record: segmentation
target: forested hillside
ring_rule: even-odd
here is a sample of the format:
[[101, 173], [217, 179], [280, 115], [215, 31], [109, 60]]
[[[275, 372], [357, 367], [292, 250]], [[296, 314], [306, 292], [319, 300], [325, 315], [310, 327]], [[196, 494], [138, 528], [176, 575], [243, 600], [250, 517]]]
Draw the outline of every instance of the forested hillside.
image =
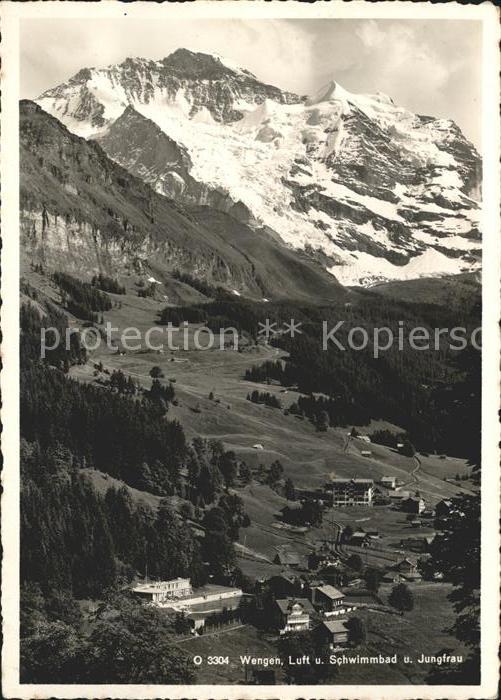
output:
[[[220, 300], [190, 307], [164, 308], [160, 321], [178, 323], [183, 319], [205, 323], [214, 330], [232, 326], [257, 340], [267, 318], [276, 325], [269, 341], [290, 353], [287, 360], [249, 366], [244, 378], [253, 381], [275, 380], [286, 386], [293, 386], [305, 394], [323, 394], [318, 398], [313, 397], [301, 407], [314, 422], [320, 413], [327, 412], [331, 426], [368, 423], [372, 419], [385, 419], [405, 428], [419, 449], [464, 456], [477, 451], [480, 438], [480, 352], [472, 346], [469, 340], [473, 331], [480, 326], [480, 288], [475, 286], [468, 302], [454, 307], [438, 303], [411, 302], [382, 298], [377, 294], [358, 291], [350, 297], [351, 301], [334, 303], [327, 307], [284, 304], [257, 304], [243, 300]], [[374, 328], [390, 328], [396, 341], [374, 358], [372, 339]], [[408, 334], [414, 328], [426, 328], [431, 338], [429, 349], [414, 349], [409, 345]], [[453, 349], [466, 344], [455, 342], [442, 333], [435, 349], [435, 328], [463, 328], [469, 344], [461, 349]], [[350, 329], [364, 328], [371, 340], [363, 350], [350, 349], [348, 338]], [[302, 324], [294, 338], [284, 332], [284, 326], [292, 319]], [[335, 336], [345, 351], [328, 339], [328, 332], [340, 321], [344, 321]], [[361, 344], [360, 332], [356, 331], [356, 344]], [[399, 329], [403, 332], [403, 343], [399, 343]], [[386, 342], [387, 334], [382, 334], [382, 344]], [[327, 336], [326, 350], [322, 345]]]

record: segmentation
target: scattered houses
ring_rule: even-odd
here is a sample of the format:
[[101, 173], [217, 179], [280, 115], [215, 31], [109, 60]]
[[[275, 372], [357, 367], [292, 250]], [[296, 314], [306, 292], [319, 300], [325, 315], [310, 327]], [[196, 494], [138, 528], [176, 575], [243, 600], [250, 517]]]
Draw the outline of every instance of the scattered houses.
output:
[[370, 506], [373, 504], [374, 483], [373, 479], [350, 478], [337, 478], [333, 477], [330, 482], [326, 484], [325, 490], [331, 494], [331, 504], [338, 507], [363, 505]]
[[311, 616], [314, 612], [314, 608], [308, 599], [304, 598], [286, 598], [284, 599], [279, 599], [275, 601], [275, 607], [276, 627], [280, 635], [290, 632], [296, 632], [309, 630], [311, 626]]
[[397, 488], [397, 477], [393, 476], [383, 476], [380, 480], [380, 484], [385, 488], [393, 490]]
[[371, 539], [367, 533], [364, 530], [354, 531], [349, 540], [349, 544], [353, 546], [364, 547], [369, 547], [371, 544]]
[[407, 513], [414, 513], [419, 515], [421, 513], [425, 510], [425, 503], [424, 499], [418, 496], [406, 498], [401, 503], [401, 510]]
[[330, 649], [333, 649], [344, 645], [348, 643], [349, 633], [346, 620], [327, 620], [322, 622], [320, 630], [321, 635], [324, 637]]
[[373, 499], [375, 505], [384, 505], [390, 502], [389, 496], [390, 490], [380, 484], [375, 484], [373, 490]]
[[411, 537], [400, 540], [400, 545], [402, 548], [410, 550], [417, 553], [424, 553], [428, 551], [430, 545], [434, 539], [434, 535], [430, 536], [422, 537], [421, 538], [415, 537]]
[[312, 602], [314, 607], [328, 615], [337, 615], [344, 612], [343, 602], [346, 595], [331, 585], [325, 584], [311, 588]]
[[394, 491], [389, 491], [388, 494], [391, 503], [399, 505], [404, 501], [410, 497], [410, 492], [407, 490], [397, 489]]
[[285, 571], [280, 574], [271, 577], [268, 581], [269, 586], [275, 597], [282, 598], [292, 596], [298, 594], [304, 587], [304, 582], [300, 579], [291, 571]]
[[286, 545], [277, 547], [277, 553], [274, 558], [273, 562], [285, 567], [302, 568], [307, 568], [306, 558], [291, 548]]
[[387, 571], [382, 577], [382, 581], [386, 583], [394, 583], [394, 584], [403, 582], [406, 580], [405, 577], [397, 572], [393, 571]]
[[435, 509], [435, 514], [437, 518], [442, 518], [446, 517], [450, 514], [452, 507], [452, 501], [447, 499], [443, 499], [436, 504]]
[[406, 558], [401, 561], [394, 567], [394, 571], [401, 575], [405, 580], [410, 581], [418, 581], [422, 578], [420, 573], [418, 572], [416, 563], [407, 558]]

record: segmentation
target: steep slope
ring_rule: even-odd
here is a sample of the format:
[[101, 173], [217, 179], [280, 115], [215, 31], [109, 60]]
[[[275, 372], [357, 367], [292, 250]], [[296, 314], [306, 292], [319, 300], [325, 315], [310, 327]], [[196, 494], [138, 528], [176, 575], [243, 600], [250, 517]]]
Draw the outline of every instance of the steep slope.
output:
[[401, 301], [414, 304], [432, 304], [441, 306], [455, 312], [460, 310], [466, 314], [475, 314], [479, 321], [481, 316], [482, 294], [481, 280], [479, 273], [468, 273], [452, 276], [445, 276], [440, 278], [422, 279], [389, 282], [377, 285], [363, 293], [377, 294], [393, 301]]
[[47, 267], [70, 271], [84, 277], [100, 272], [116, 274], [137, 273], [151, 264], [167, 273], [175, 267], [255, 298], [273, 298], [290, 297], [302, 300], [331, 299], [339, 295], [341, 288], [329, 274], [297, 252], [288, 249], [261, 230], [252, 230], [220, 211], [215, 216], [203, 207], [186, 207], [154, 192], [150, 187], [110, 160], [98, 145], [71, 134], [61, 123], [30, 101], [22, 101], [20, 111], [21, 171], [21, 239], [23, 252], [32, 262], [43, 262]]
[[[481, 171], [480, 156], [452, 121], [413, 114], [384, 95], [355, 95], [332, 81], [307, 100], [262, 83], [249, 73], [215, 56], [180, 50], [162, 60], [127, 59], [124, 63], [104, 69], [84, 69], [66, 83], [44, 93], [37, 102], [81, 136], [98, 138], [112, 158], [153, 185], [157, 191], [215, 206], [255, 226], [266, 226], [292, 247], [308, 251], [346, 284], [370, 284], [387, 279], [407, 279], [436, 274], [454, 274], [479, 268], [481, 243], [478, 225]], [[135, 133], [140, 121], [127, 107], [151, 121], [168, 139], [158, 152], [167, 151], [164, 165], [153, 149], [160, 132], [142, 122], [140, 128], [145, 137], [145, 153]], [[177, 153], [175, 166], [169, 168], [173, 142]]]
[[96, 140], [110, 157], [149, 185], [159, 193], [186, 203], [207, 205], [221, 211], [225, 211], [238, 220], [248, 223], [257, 224], [248, 208], [240, 202], [235, 202], [226, 191], [219, 187], [210, 187], [202, 181], [198, 181], [189, 174], [193, 164], [187, 149], [170, 138], [152, 121], [144, 117], [129, 104], [118, 119], [110, 125], [104, 134], [96, 136]]

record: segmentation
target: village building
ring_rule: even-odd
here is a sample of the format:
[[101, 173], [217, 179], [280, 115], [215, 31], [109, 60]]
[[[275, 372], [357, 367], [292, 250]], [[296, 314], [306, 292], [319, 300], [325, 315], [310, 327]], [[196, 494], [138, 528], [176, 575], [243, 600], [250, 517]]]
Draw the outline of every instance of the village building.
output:
[[364, 547], [369, 547], [371, 543], [371, 539], [365, 531], [361, 530], [359, 531], [355, 531], [350, 538], [349, 544], [353, 546]]
[[294, 550], [288, 547], [277, 547], [277, 552], [273, 560], [273, 562], [284, 567], [303, 568], [307, 568], [307, 563], [306, 558]]
[[435, 536], [427, 536], [425, 537], [413, 537], [405, 538], [400, 541], [400, 545], [402, 548], [410, 550], [417, 553], [424, 553], [428, 551], [429, 547], [433, 540]]
[[191, 623], [192, 629], [198, 629], [204, 626], [208, 618], [216, 616], [229, 611], [234, 611], [238, 609], [245, 595], [241, 589], [209, 584], [193, 590], [189, 579], [172, 579], [174, 580], [139, 584], [132, 588], [132, 592], [147, 603], [164, 609], [183, 613]]
[[373, 500], [375, 505], [385, 505], [390, 502], [390, 498], [389, 498], [391, 491], [387, 488], [379, 484], [375, 484], [373, 490]]
[[340, 564], [339, 556], [333, 552], [327, 550], [319, 549], [318, 551], [312, 552], [308, 555], [308, 567], [310, 571], [313, 571], [330, 567], [338, 567]]
[[394, 571], [399, 574], [408, 581], [418, 581], [422, 579], [421, 575], [418, 570], [416, 563], [407, 558], [405, 558], [394, 567]]
[[349, 639], [349, 632], [346, 620], [327, 620], [322, 623], [321, 630], [321, 634], [326, 640], [330, 648], [333, 649], [347, 644]]
[[327, 615], [337, 615], [344, 612], [343, 603], [346, 595], [333, 586], [328, 584], [324, 584], [313, 588], [311, 592], [312, 596], [312, 602], [315, 608], [322, 611]]
[[164, 581], [145, 582], [137, 585], [132, 588], [132, 592], [144, 601], [150, 603], [159, 605], [176, 598], [183, 598], [189, 596], [193, 593], [192, 587], [189, 579], [183, 578], [178, 578], [170, 580]]
[[400, 583], [406, 580], [405, 577], [397, 572], [393, 571], [389, 571], [382, 576], [382, 581], [386, 583], [393, 583], [395, 584]]
[[418, 514], [422, 513], [425, 509], [425, 502], [423, 498], [419, 497], [410, 497], [401, 501], [401, 509], [405, 512]]
[[285, 571], [268, 579], [268, 585], [275, 597], [281, 598], [296, 595], [300, 593], [304, 587], [304, 581], [301, 581], [293, 572]]
[[169, 601], [161, 606], [176, 612], [182, 612], [191, 623], [192, 629], [196, 630], [206, 625], [208, 619], [230, 612], [237, 611], [240, 607], [245, 595], [241, 589], [211, 584], [206, 585], [193, 591], [192, 595], [185, 598]]
[[416, 573], [417, 569], [415, 562], [407, 558], [406, 557], [395, 566], [395, 570], [402, 574]]
[[452, 501], [450, 500], [443, 499], [436, 504], [435, 509], [435, 514], [437, 518], [442, 518], [446, 517], [450, 514], [452, 507]]
[[425, 510], [420, 514], [421, 518], [429, 519], [433, 519], [435, 516], [435, 512], [434, 510], [429, 508], [425, 508]]
[[340, 507], [347, 506], [355, 506], [360, 505], [371, 506], [373, 503], [374, 481], [372, 479], [348, 478], [333, 478], [325, 487], [326, 491], [330, 493], [332, 505]]
[[394, 491], [388, 491], [388, 495], [390, 502], [399, 505], [404, 501], [410, 497], [410, 492], [407, 490], [398, 489], [398, 488]]
[[382, 486], [392, 490], [396, 489], [397, 485], [397, 477], [393, 476], [384, 476], [380, 478], [380, 483]]
[[288, 598], [284, 599], [279, 599], [275, 601], [275, 609], [276, 627], [281, 635], [291, 632], [308, 631], [311, 626], [311, 616], [314, 612], [314, 608], [308, 599], [304, 598]]

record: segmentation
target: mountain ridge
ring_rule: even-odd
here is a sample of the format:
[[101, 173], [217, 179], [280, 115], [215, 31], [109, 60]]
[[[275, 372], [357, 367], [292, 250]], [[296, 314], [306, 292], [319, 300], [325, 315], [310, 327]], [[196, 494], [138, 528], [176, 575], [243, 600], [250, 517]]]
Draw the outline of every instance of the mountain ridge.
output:
[[[274, 232], [286, 244], [324, 262], [324, 267], [346, 285], [369, 285], [388, 280], [469, 272], [480, 268], [479, 202], [481, 195], [481, 161], [475, 149], [451, 120], [415, 115], [381, 93], [366, 96], [349, 92], [333, 79], [308, 99], [262, 83], [245, 69], [230, 67], [219, 57], [180, 49], [162, 60], [130, 59], [109, 68], [79, 71], [69, 82], [45, 92], [36, 102], [59, 119], [72, 131], [87, 138], [96, 138], [114, 160], [149, 182], [159, 193], [226, 211], [251, 226]], [[145, 142], [150, 143], [157, 128], [190, 159], [183, 169], [160, 167], [157, 153], [142, 153], [131, 163], [131, 143], [138, 147], [133, 123], [127, 126], [128, 106], [149, 122]]]
[[20, 105], [20, 158], [21, 248], [28, 261], [88, 278], [97, 273], [138, 275], [153, 266], [168, 276], [174, 269], [189, 270], [192, 275], [254, 298], [294, 298], [305, 301], [320, 299], [328, 300], [343, 294], [344, 290], [330, 275], [298, 252], [290, 250], [259, 229], [253, 230], [231, 218], [228, 214], [200, 206], [187, 207], [155, 192], [145, 183], [111, 160], [97, 143], [83, 139], [73, 134], [61, 123], [33, 102], [23, 100]]

